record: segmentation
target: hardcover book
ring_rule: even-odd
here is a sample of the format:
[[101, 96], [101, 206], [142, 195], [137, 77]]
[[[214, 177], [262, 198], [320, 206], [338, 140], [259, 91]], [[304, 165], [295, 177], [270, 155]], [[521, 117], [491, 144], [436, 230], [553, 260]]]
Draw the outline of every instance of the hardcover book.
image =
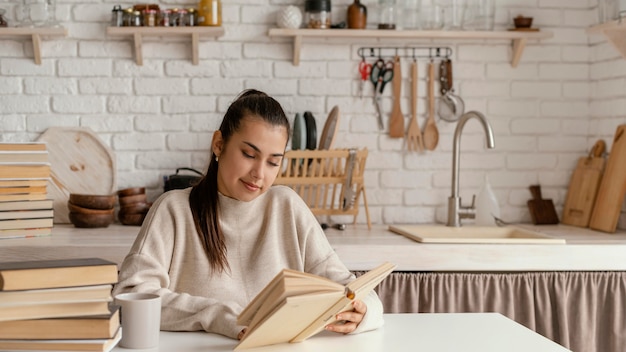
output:
[[114, 337], [110, 339], [76, 339], [48, 340], [28, 340], [22, 339], [0, 340], [0, 350], [17, 351], [94, 351], [109, 352], [114, 348], [121, 339], [123, 329], [119, 328]]
[[395, 265], [388, 263], [384, 263], [354, 280], [345, 286], [316, 275], [285, 269], [279, 273], [275, 277], [249, 304], [238, 317], [237, 323], [248, 327], [247, 332], [235, 350], [287, 342], [300, 342], [322, 331], [325, 326], [334, 322], [338, 313], [352, 309], [351, 302], [356, 299], [362, 299], [393, 271]]

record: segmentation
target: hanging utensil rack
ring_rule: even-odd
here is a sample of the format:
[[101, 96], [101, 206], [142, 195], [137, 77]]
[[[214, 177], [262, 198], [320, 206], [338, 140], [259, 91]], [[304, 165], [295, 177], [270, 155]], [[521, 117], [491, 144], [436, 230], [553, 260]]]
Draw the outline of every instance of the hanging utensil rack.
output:
[[376, 58], [389, 59], [397, 56], [403, 58], [411, 58], [415, 60], [422, 58], [423, 59], [428, 59], [432, 60], [437, 59], [449, 59], [452, 55], [452, 49], [449, 47], [361, 47], [356, 51], [363, 61], [367, 58]]

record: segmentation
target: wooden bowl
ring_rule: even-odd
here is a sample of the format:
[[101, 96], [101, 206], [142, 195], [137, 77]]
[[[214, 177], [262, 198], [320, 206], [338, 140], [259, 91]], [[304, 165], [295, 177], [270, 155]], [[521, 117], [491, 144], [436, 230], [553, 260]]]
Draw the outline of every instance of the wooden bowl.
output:
[[146, 215], [146, 213], [128, 214], [123, 212], [119, 212], [118, 214], [118, 218], [120, 222], [124, 225], [137, 226], [141, 226]]
[[67, 204], [70, 212], [85, 214], [113, 214], [114, 210], [114, 208], [101, 210], [103, 209], [94, 209], [81, 207], [70, 202], [68, 202]]
[[119, 197], [123, 197], [135, 195], [140, 194], [145, 194], [145, 187], [134, 187], [132, 188], [128, 188], [120, 190], [119, 189], [117, 193]]
[[131, 204], [138, 203], [146, 203], [147, 198], [146, 194], [137, 194], [135, 195], [119, 197], [119, 202], [121, 207], [127, 206]]
[[136, 202], [138, 203], [133, 203], [123, 206], [120, 207], [120, 212], [126, 214], [134, 214], [147, 213], [150, 208], [151, 204], [152, 203], [142, 202]]
[[525, 17], [520, 15], [514, 18], [514, 24], [515, 28], [529, 28], [532, 26], [533, 18], [531, 17]]
[[69, 218], [72, 223], [75, 227], [82, 228], [91, 228], [108, 227], [114, 220], [114, 214], [87, 214], [72, 212], [69, 213]]
[[114, 208], [116, 200], [116, 195], [92, 195], [71, 193], [69, 197], [69, 201], [73, 204], [84, 208], [105, 210]]

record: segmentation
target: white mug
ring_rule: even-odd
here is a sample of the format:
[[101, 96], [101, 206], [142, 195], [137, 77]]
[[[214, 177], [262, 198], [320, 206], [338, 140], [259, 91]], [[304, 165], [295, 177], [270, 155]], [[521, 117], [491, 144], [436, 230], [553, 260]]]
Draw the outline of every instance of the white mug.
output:
[[146, 349], [158, 346], [159, 340], [161, 305], [161, 299], [159, 295], [147, 293], [124, 293], [115, 296], [116, 304], [121, 307], [121, 314], [122, 336], [120, 343], [121, 347], [132, 349]]

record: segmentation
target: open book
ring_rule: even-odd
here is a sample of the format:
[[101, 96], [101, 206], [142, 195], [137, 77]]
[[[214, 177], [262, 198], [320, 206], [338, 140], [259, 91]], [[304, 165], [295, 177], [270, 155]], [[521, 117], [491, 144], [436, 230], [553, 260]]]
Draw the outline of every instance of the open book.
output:
[[338, 313], [352, 309], [351, 302], [356, 299], [362, 299], [371, 291], [387, 276], [391, 273], [396, 266], [386, 262], [356, 279], [345, 286], [319, 276], [287, 269], [282, 270], [248, 305], [238, 317], [237, 324], [249, 326], [247, 332], [235, 350], [286, 342], [300, 342], [322, 331], [326, 325], [335, 322]]

